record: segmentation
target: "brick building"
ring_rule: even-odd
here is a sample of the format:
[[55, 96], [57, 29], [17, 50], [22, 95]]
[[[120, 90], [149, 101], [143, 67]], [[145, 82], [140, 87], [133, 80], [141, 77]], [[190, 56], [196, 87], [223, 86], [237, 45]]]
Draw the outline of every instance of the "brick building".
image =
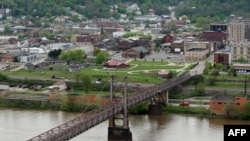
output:
[[227, 65], [231, 64], [231, 53], [227, 52], [215, 52], [213, 55], [214, 64], [219, 63], [220, 63], [224, 66], [229, 66]]
[[215, 42], [219, 42], [223, 43], [227, 38], [227, 36], [226, 32], [222, 32], [208, 31], [204, 31], [203, 33], [202, 31], [202, 35], [201, 38], [205, 41]]
[[210, 111], [213, 113], [220, 115], [225, 115], [225, 111], [224, 110], [225, 106], [228, 102], [232, 102], [237, 109], [242, 112], [243, 110], [244, 112], [244, 105], [248, 102], [250, 102], [250, 99], [245, 96], [230, 96], [216, 95], [211, 98], [209, 103], [210, 107]]
[[184, 52], [184, 42], [180, 40], [181, 41], [173, 41], [170, 47], [170, 52], [176, 54], [180, 54]]

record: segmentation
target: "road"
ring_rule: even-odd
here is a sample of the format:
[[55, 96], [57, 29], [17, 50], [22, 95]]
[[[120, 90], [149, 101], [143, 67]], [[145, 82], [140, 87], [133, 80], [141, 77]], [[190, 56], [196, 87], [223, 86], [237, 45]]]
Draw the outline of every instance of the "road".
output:
[[202, 74], [205, 67], [205, 61], [198, 62], [199, 64], [194, 67], [194, 68], [189, 71], [191, 75], [198, 75]]

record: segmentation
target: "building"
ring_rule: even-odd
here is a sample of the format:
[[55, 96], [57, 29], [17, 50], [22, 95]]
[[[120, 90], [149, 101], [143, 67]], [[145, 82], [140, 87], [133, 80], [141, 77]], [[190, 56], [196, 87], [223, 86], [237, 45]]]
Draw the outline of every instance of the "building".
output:
[[241, 63], [234, 63], [233, 66], [234, 70], [235, 68], [236, 73], [241, 74], [247, 74], [245, 73], [250, 74], [250, 64], [245, 63], [239, 64]]
[[193, 48], [185, 51], [185, 61], [192, 62], [202, 61], [206, 59], [207, 58], [207, 54], [209, 54], [209, 49], [201, 48]]
[[45, 53], [44, 49], [42, 48], [34, 47], [30, 47], [32, 48], [22, 48], [21, 50], [25, 52], [27, 52], [33, 54], [40, 54]]
[[245, 40], [245, 23], [240, 20], [233, 20], [229, 23], [228, 28], [228, 34], [229, 34], [228, 38], [229, 42], [234, 42], [241, 41]]
[[120, 62], [115, 60], [110, 60], [106, 62], [105, 62], [103, 66], [107, 68], [128, 68], [130, 65], [124, 62]]
[[7, 53], [3, 54], [1, 56], [1, 62], [4, 63], [10, 63], [14, 62], [14, 58], [11, 54]]
[[182, 54], [184, 51], [184, 42], [181, 40], [176, 40], [172, 42], [170, 48], [170, 52], [176, 54]]
[[210, 24], [210, 31], [213, 31], [217, 32], [218, 31], [227, 32], [228, 28], [228, 24], [226, 23], [214, 23]]
[[249, 102], [250, 102], [250, 99], [246, 96], [231, 96], [219, 95], [215, 95], [217, 96], [213, 96], [210, 100], [209, 103], [210, 107], [210, 111], [213, 113], [220, 115], [226, 115], [225, 106], [227, 103], [232, 102], [235, 107], [240, 111], [242, 112], [244, 109], [244, 105]]
[[19, 62], [21, 63], [25, 63], [32, 62], [36, 60], [37, 60], [37, 55], [35, 54], [31, 54], [29, 55], [22, 55], [18, 57]]
[[119, 49], [124, 50], [129, 49], [135, 46], [136, 44], [137, 43], [133, 40], [125, 39], [123, 39], [119, 41], [118, 45]]
[[185, 61], [192, 61], [190, 62], [196, 61], [194, 62], [198, 61], [202, 61], [207, 58], [207, 56], [210, 52], [211, 54], [211, 44], [210, 42], [200, 41], [193, 41], [189, 42], [185, 42], [184, 45], [184, 49]]
[[215, 52], [213, 55], [213, 63], [215, 64], [219, 63], [223, 65], [224, 66], [229, 66], [231, 63], [231, 53], [229, 52]]
[[169, 76], [169, 71], [161, 70], [162, 71], [158, 71], [157, 74], [158, 77], [163, 79], [167, 79]]
[[122, 57], [127, 58], [140, 58], [141, 56], [141, 52], [143, 55], [144, 56], [145, 56], [149, 54], [150, 52], [150, 51], [142, 46], [137, 46], [139, 47], [136, 47], [129, 49], [122, 53]]
[[242, 40], [244, 41], [231, 42], [231, 49], [232, 57], [232, 61], [236, 60], [242, 57], [246, 59], [249, 63], [250, 59], [250, 42], [246, 40]]
[[201, 40], [206, 41], [212, 42], [214, 44], [215, 48], [215, 50], [219, 49], [224, 44], [227, 39], [227, 33], [225, 32], [209, 31], [204, 31], [203, 33], [202, 31]]
[[60, 80], [58, 81], [51, 86], [49, 86], [49, 88], [56, 91], [56, 93], [60, 91], [66, 90], [67, 87], [65, 81], [64, 80]]
[[249, 19], [245, 19], [241, 17], [237, 17], [233, 16], [231, 18], [231, 22], [229, 23], [228, 30], [228, 35], [229, 33], [228, 40], [229, 42], [232, 47], [232, 60], [237, 60], [237, 59], [242, 57], [246, 59], [249, 63], [250, 59], [250, 21]]

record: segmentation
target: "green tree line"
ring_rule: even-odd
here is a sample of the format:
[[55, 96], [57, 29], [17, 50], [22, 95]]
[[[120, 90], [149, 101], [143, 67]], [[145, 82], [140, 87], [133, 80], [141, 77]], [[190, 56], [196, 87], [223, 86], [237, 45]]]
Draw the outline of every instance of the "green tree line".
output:
[[143, 14], [146, 14], [150, 8], [154, 9], [156, 14], [160, 15], [169, 13], [168, 6], [177, 6], [176, 12], [177, 16], [187, 15], [191, 19], [195, 21], [198, 17], [209, 17], [214, 21], [224, 19], [233, 13], [242, 16], [246, 17], [250, 17], [250, 9], [248, 8], [250, 1], [248, 0], [0, 0], [0, 6], [3, 8], [10, 8], [12, 16], [16, 17], [24, 15], [35, 17], [47, 17], [65, 15], [69, 15], [69, 10], [73, 10], [83, 15], [88, 18], [92, 18], [97, 17], [106, 18], [111, 16], [116, 17], [118, 16], [110, 13], [110, 6], [114, 4], [118, 5], [118, 13], [126, 13], [126, 5], [134, 3], [138, 4]]

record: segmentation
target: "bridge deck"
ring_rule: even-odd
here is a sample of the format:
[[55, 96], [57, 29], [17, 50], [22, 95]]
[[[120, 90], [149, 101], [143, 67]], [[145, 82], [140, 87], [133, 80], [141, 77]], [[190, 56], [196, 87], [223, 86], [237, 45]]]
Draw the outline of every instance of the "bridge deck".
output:
[[[124, 103], [123, 101], [119, 101], [110, 104], [97, 110], [91, 111], [87, 113], [85, 113], [63, 124], [49, 130], [35, 137], [28, 140], [29, 141], [63, 141], [68, 140], [80, 134], [89, 129], [102, 122], [106, 120], [110, 117], [115, 115], [123, 110]], [[167, 90], [177, 85], [182, 83], [189, 79], [192, 76], [188, 75], [184, 75], [165, 82], [164, 83], [149, 87], [138, 93], [132, 96], [128, 97], [128, 107], [130, 107], [138, 104], [144, 101], [149, 99], [154, 96], [158, 94], [158, 92], [162, 92]]]

